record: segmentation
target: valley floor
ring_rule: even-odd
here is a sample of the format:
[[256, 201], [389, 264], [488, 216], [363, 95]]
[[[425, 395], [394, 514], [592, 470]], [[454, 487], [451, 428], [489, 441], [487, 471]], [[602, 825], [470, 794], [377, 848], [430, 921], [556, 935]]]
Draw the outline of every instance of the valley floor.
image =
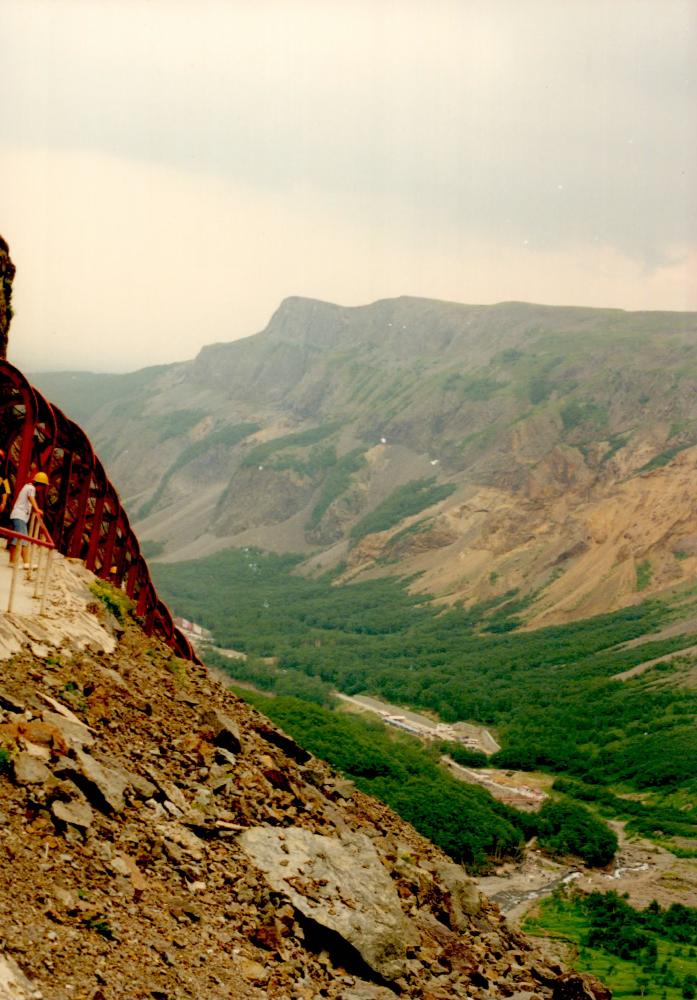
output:
[[611, 822], [619, 840], [619, 850], [611, 870], [592, 869], [576, 864], [572, 865], [554, 862], [535, 849], [527, 850], [525, 859], [519, 864], [509, 863], [500, 867], [496, 874], [479, 878], [478, 883], [482, 891], [498, 904], [510, 921], [519, 922], [539, 899], [549, 896], [560, 885], [573, 883], [585, 892], [614, 890], [621, 895], [627, 893], [629, 903], [642, 909], [655, 899], [663, 908], [677, 902], [692, 907], [697, 906], [697, 860], [677, 858], [667, 850], [644, 839], [626, 836], [623, 823]]
[[[679, 858], [664, 848], [636, 835], [627, 836], [623, 821], [609, 821], [619, 840], [619, 850], [610, 870], [585, 867], [575, 859], [572, 863], [557, 862], [532, 847], [521, 862], [505, 862], [495, 873], [477, 879], [480, 889], [493, 900], [514, 924], [522, 922], [540, 900], [551, 895], [557, 887], [573, 883], [585, 892], [614, 890], [621, 895], [626, 893], [632, 905], [642, 909], [655, 899], [664, 908], [675, 902], [697, 908], [697, 858]], [[545, 799], [555, 777], [541, 772], [505, 771], [493, 768], [481, 769], [465, 768], [444, 756], [443, 761], [452, 775], [467, 783], [483, 786], [496, 798], [518, 809], [538, 809]], [[388, 726], [388, 719], [396, 716], [422, 729], [421, 738], [436, 737], [440, 723], [436, 719], [366, 696], [352, 697], [337, 693], [342, 705], [349, 709], [377, 716]], [[493, 752], [491, 745], [498, 746], [487, 729], [458, 722], [458, 728], [471, 746], [489, 753]], [[229, 683], [231, 675], [212, 669], [217, 679]], [[244, 683], [239, 685], [254, 690], [254, 685]]]

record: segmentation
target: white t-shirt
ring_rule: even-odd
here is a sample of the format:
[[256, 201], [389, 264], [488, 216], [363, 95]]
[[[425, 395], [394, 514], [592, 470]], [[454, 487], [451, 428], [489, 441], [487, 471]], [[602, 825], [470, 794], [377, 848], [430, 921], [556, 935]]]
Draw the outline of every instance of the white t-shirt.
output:
[[36, 489], [33, 483], [27, 483], [22, 488], [17, 498], [10, 514], [10, 519], [18, 519], [28, 523], [32, 511], [31, 500], [36, 496]]

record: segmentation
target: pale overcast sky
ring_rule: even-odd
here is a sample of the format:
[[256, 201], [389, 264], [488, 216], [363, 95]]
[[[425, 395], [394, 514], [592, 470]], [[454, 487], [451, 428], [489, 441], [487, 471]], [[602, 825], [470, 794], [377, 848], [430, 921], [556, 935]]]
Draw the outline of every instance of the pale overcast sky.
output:
[[263, 328], [283, 297], [302, 294], [352, 306], [404, 293], [474, 303], [512, 300], [648, 309], [697, 309], [697, 0], [159, 0], [1, 0], [0, 225], [18, 269], [9, 358], [27, 369], [123, 370], [193, 357], [203, 344], [249, 335]]

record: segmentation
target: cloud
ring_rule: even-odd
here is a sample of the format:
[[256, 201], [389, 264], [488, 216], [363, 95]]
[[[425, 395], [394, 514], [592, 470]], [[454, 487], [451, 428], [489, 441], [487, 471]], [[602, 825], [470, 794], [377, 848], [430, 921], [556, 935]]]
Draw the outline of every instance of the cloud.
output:
[[457, 231], [466, 228], [485, 238], [497, 229], [523, 239], [534, 226], [536, 241], [552, 249], [597, 237], [655, 264], [667, 246], [693, 238], [697, 221], [697, 126], [693, 108], [697, 99], [697, 7], [689, 0], [481, 0], [353, 0], [265, 0], [229, 2], [169, 0], [62, 0], [6, 0], [4, 70], [3, 132], [13, 145], [84, 150], [199, 173], [216, 174], [235, 183], [292, 197], [299, 186], [338, 200], [361, 193], [374, 214], [383, 198], [400, 198], [427, 225]]
[[285, 295], [304, 295], [355, 305], [404, 293], [473, 303], [512, 300], [649, 309], [697, 309], [697, 253], [694, 247], [674, 244], [658, 267], [602, 241], [578, 241], [552, 251], [536, 244], [534, 231], [526, 238], [495, 231], [488, 236], [432, 226], [399, 197], [381, 199], [378, 208], [363, 192], [338, 198], [298, 185], [290, 197], [219, 177], [78, 150], [68, 151], [15, 149], [4, 154], [0, 170], [0, 205], [3, 229], [18, 268], [9, 358], [27, 369], [131, 370], [136, 367], [191, 358], [205, 343], [234, 339], [259, 331]]

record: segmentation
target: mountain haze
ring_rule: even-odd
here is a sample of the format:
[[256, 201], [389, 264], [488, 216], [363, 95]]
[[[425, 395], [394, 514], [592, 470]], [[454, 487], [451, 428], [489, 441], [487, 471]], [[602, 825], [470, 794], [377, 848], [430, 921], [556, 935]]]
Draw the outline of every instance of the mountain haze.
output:
[[521, 303], [475, 306], [405, 297], [351, 309], [298, 297], [285, 300], [261, 334], [204, 348], [193, 362], [148, 369], [124, 376], [69, 373], [34, 375], [35, 384], [89, 430], [152, 554], [170, 561], [203, 555], [235, 545], [303, 553], [305, 573], [340, 567], [344, 580], [389, 573], [418, 576], [412, 585], [446, 602], [490, 600], [512, 592], [527, 600], [526, 617], [534, 624], [568, 620], [622, 606], [692, 577], [697, 569], [697, 396], [697, 314], [550, 307]]

